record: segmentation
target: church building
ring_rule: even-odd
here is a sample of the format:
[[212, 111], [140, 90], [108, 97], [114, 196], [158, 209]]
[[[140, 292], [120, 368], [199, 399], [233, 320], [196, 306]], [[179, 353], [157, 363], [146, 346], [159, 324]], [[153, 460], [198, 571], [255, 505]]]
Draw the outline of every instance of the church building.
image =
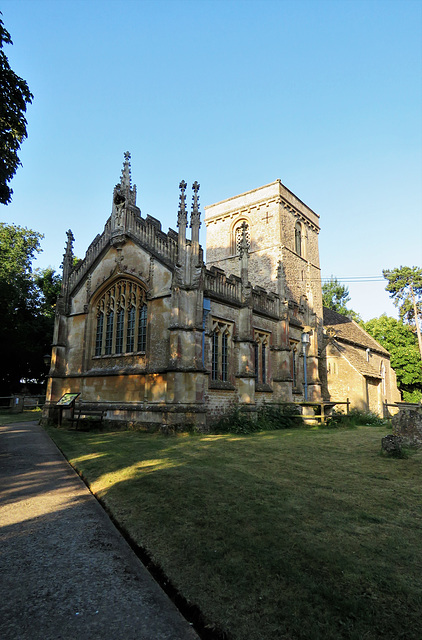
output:
[[58, 301], [44, 418], [54, 417], [56, 402], [66, 393], [79, 393], [80, 407], [105, 410], [108, 423], [118, 422], [147, 428], [195, 425], [202, 430], [235, 403], [252, 412], [262, 404], [330, 400], [325, 356], [327, 341], [324, 330], [318, 242], [319, 216], [284, 186], [280, 180], [205, 208], [206, 264], [200, 242], [199, 183], [192, 184], [192, 205], [187, 207], [187, 183], [181, 181], [176, 231], [163, 232], [160, 222], [150, 215], [143, 217], [136, 203], [136, 187], [131, 183], [130, 155], [126, 152], [121, 178], [113, 192], [112, 211], [101, 233], [92, 241], [83, 260], [73, 267], [73, 236], [70, 229], [64, 256], [62, 289]]

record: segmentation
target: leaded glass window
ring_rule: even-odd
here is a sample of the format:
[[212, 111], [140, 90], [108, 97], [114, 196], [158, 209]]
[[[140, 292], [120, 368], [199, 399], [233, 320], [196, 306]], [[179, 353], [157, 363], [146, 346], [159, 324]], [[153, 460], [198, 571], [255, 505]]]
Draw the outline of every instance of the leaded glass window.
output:
[[218, 333], [215, 329], [212, 334], [212, 380], [218, 380], [218, 357], [219, 353], [218, 344], [219, 340], [218, 339]]
[[97, 317], [96, 337], [95, 350], [95, 355], [100, 357], [102, 350], [103, 333], [104, 323], [104, 312], [100, 311]]
[[114, 311], [110, 310], [107, 316], [106, 326], [105, 347], [105, 354], [108, 355], [112, 353], [113, 341], [114, 316]]
[[115, 353], [123, 353], [123, 344], [124, 322], [124, 309], [120, 309], [117, 314], [116, 327], [116, 340], [115, 345], [116, 343]]
[[95, 342], [94, 352], [96, 356], [120, 354], [138, 352], [145, 352], [146, 348], [147, 326], [147, 315], [146, 292], [142, 286], [131, 280], [122, 277], [111, 286], [105, 292], [97, 303]]
[[261, 384], [267, 384], [269, 378], [268, 365], [269, 367], [268, 356], [268, 351], [270, 343], [270, 334], [262, 331], [254, 330], [255, 348], [255, 382]]
[[261, 359], [262, 383], [265, 384], [266, 382], [266, 346], [265, 341], [262, 345], [261, 350]]
[[143, 304], [139, 312], [138, 340], [138, 351], [146, 351], [146, 338], [147, 316], [147, 305]]
[[297, 362], [298, 355], [296, 343], [291, 343], [291, 368], [293, 388], [296, 388], [298, 385], [298, 360]]
[[[136, 308], [132, 306], [128, 312], [127, 329], [126, 352], [134, 352], [135, 332]], [[142, 350], [139, 347], [138, 345], [138, 350]]]
[[230, 373], [230, 359], [231, 337], [233, 333], [233, 324], [217, 320], [212, 320], [211, 345], [211, 381], [217, 381], [228, 382]]
[[228, 363], [228, 337], [227, 333], [223, 333], [222, 338], [222, 356], [221, 377], [223, 381], [227, 381]]

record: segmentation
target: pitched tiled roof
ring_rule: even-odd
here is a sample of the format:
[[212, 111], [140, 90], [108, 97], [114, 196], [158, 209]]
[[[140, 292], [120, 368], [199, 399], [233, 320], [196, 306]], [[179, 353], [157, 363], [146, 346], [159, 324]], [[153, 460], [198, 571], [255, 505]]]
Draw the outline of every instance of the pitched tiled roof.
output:
[[365, 349], [368, 348], [382, 354], [389, 356], [389, 352], [383, 347], [363, 329], [355, 322], [349, 318], [330, 309], [323, 307], [323, 323], [324, 327], [332, 327], [335, 331], [336, 337], [336, 341], [346, 341], [351, 344], [358, 345]]
[[353, 346], [346, 343], [341, 343], [337, 342], [336, 346], [340, 352], [358, 372], [367, 377], [376, 378], [380, 379], [381, 377], [380, 372], [371, 364], [366, 360], [363, 354], [366, 353]]

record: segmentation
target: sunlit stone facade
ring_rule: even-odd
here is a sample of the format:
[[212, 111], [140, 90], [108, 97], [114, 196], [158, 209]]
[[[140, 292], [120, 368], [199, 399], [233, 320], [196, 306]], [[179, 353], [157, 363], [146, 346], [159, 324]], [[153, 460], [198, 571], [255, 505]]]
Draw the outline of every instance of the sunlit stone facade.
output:
[[[235, 403], [253, 412], [262, 403], [322, 401], [321, 378], [326, 379], [323, 328], [321, 285], [318, 248], [319, 217], [278, 181], [206, 208], [207, 265], [199, 241], [199, 184], [193, 183], [193, 205], [189, 217], [186, 205], [186, 183], [181, 182], [176, 231], [163, 232], [159, 221], [150, 216], [142, 217], [136, 202], [136, 188], [131, 182], [129, 154], [125, 154], [122, 176], [113, 193], [112, 210], [102, 233], [93, 240], [84, 258], [74, 267], [73, 236], [70, 230], [63, 262], [62, 290], [58, 302], [50, 372], [44, 418], [55, 417], [57, 400], [66, 392], [80, 393], [78, 400], [81, 407], [106, 411], [106, 421], [150, 428], [168, 428], [191, 425], [205, 430], [212, 420]], [[307, 333], [306, 380], [301, 336]], [[330, 396], [325, 383], [325, 398]], [[187, 237], [188, 223], [192, 233]]]

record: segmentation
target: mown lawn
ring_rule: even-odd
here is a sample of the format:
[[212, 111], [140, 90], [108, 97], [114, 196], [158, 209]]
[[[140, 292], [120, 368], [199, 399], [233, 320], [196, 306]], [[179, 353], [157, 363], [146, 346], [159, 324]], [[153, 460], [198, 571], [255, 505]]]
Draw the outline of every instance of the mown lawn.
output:
[[143, 546], [187, 600], [198, 606], [209, 622], [235, 640], [323, 640], [422, 639], [422, 451], [400, 460], [380, 456], [380, 442], [386, 427], [361, 427], [353, 429], [296, 429], [243, 436], [217, 435], [168, 437], [137, 432], [87, 433], [50, 429], [50, 435], [138, 545]]
[[40, 408], [30, 410], [26, 410], [21, 413], [12, 413], [8, 411], [0, 410], [0, 426], [20, 422], [24, 422], [36, 420], [40, 420], [42, 412]]

